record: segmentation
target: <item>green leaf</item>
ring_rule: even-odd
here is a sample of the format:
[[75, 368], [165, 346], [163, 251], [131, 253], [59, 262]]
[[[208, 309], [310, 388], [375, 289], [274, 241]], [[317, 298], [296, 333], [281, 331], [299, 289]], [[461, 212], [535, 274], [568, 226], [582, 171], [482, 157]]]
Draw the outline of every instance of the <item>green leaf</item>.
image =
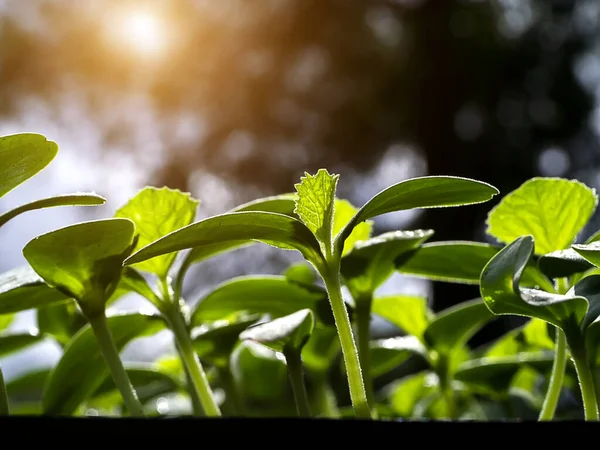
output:
[[82, 193], [78, 194], [65, 194], [34, 201], [20, 206], [8, 211], [0, 216], [0, 227], [12, 219], [23, 213], [39, 209], [66, 206], [95, 206], [104, 204], [107, 200], [103, 197], [93, 193]]
[[447, 207], [476, 204], [486, 202], [499, 193], [496, 188], [486, 183], [465, 178], [449, 176], [429, 176], [406, 180], [396, 184], [380, 192], [363, 205], [354, 217], [340, 233], [336, 239], [337, 245], [341, 246], [357, 224], [383, 214], [398, 211], [414, 209]]
[[304, 347], [302, 353], [302, 357], [303, 363], [307, 371], [316, 377], [325, 375], [332, 366], [335, 359], [340, 353], [341, 349], [340, 342], [336, 328], [332, 326], [321, 326], [317, 323], [310, 338]]
[[427, 350], [419, 340], [414, 336], [402, 336], [372, 341], [370, 342], [371, 364], [371, 375], [373, 378], [381, 376], [394, 369], [414, 355], [417, 355], [427, 362]]
[[487, 357], [468, 361], [460, 365], [454, 375], [455, 379], [483, 389], [489, 394], [507, 394], [513, 379], [519, 370], [526, 366], [531, 367], [544, 374], [550, 372], [553, 362], [553, 355], [551, 352], [545, 353], [539, 353], [521, 353], [521, 354], [502, 357]]
[[[48, 378], [51, 369], [44, 368], [42, 369], [37, 369], [31, 372], [27, 372], [14, 378], [5, 384], [11, 401], [14, 402], [37, 402], [41, 403], [44, 386]], [[10, 412], [14, 414], [14, 406]], [[43, 413], [41, 410], [39, 414]]]
[[588, 244], [578, 244], [572, 246], [573, 250], [583, 257], [587, 261], [592, 264], [596, 267], [600, 267], [600, 241], [595, 241]]
[[21, 350], [41, 341], [42, 337], [36, 330], [29, 333], [14, 333], [8, 332], [0, 333], [0, 357], [4, 357], [10, 354]]
[[12, 314], [8, 314], [0, 315], [0, 331], [2, 331], [6, 329], [13, 323], [15, 318], [15, 314], [13, 312]]
[[[397, 271], [404, 274], [436, 281], [466, 284], [479, 284], [481, 272], [492, 257], [500, 251], [501, 247], [478, 242], [464, 241], [443, 241], [424, 244], [413, 252], [406, 253], [398, 257], [395, 262]], [[540, 286], [545, 289], [554, 289], [552, 284], [532, 263], [526, 269], [521, 281], [523, 285], [534, 286]]]
[[[135, 225], [139, 238], [135, 250], [139, 249], [148, 245], [168, 234], [187, 226], [193, 222], [199, 202], [188, 193], [182, 193], [181, 191], [167, 188], [145, 187], [116, 212], [115, 216], [132, 220]], [[136, 268], [156, 275], [161, 278], [166, 277], [176, 257], [176, 253], [170, 253], [136, 264]]]
[[536, 177], [525, 182], [518, 188], [504, 197], [500, 203], [490, 211], [487, 221], [487, 232], [501, 242], [507, 244], [522, 236], [531, 235], [535, 243], [535, 254], [546, 254], [558, 250], [568, 249], [591, 217], [596, 208], [598, 199], [595, 190], [578, 181], [555, 178], [542, 178]]
[[68, 294], [79, 301], [82, 308], [104, 311], [105, 303], [117, 287], [121, 277], [123, 260], [131, 251], [134, 243], [134, 223], [128, 219], [114, 218], [80, 223], [41, 235], [31, 240], [23, 249], [23, 254], [35, 271], [50, 285]]
[[191, 320], [192, 326], [198, 326], [208, 322], [224, 319], [233, 314], [244, 311], [249, 314], [269, 314], [273, 317], [281, 317], [306, 308], [312, 309], [319, 318], [323, 316], [320, 303], [328, 302], [327, 292], [319, 286], [302, 286], [288, 280], [282, 276], [243, 276], [231, 279], [219, 285], [200, 300], [192, 313]]
[[567, 294], [577, 297], [582, 297], [587, 300], [588, 306], [585, 315], [580, 323], [581, 330], [585, 330], [600, 317], [600, 275], [592, 275], [583, 279], [573, 286]]
[[477, 298], [446, 309], [438, 314], [425, 330], [424, 339], [429, 349], [434, 349], [441, 354], [447, 354], [456, 348], [464, 345], [473, 334], [487, 322], [494, 318], [493, 314], [489, 311], [482, 299]]
[[426, 298], [417, 296], [403, 295], [388, 295], [374, 298], [371, 312], [385, 319], [405, 332], [423, 341], [424, 333], [434, 316], [433, 312], [429, 309]]
[[417, 248], [433, 235], [433, 230], [415, 230], [413, 231], [394, 231], [385, 233], [367, 240], [355, 243], [351, 251], [342, 258], [340, 270], [346, 284], [356, 299], [362, 294], [371, 294], [389, 278], [394, 271], [396, 258]]
[[69, 302], [73, 301], [70, 296], [62, 292], [47, 285], [43, 279], [29, 266], [22, 266], [6, 272], [0, 275], [0, 315], [18, 312], [37, 308], [59, 303]]
[[568, 249], [555, 251], [541, 256], [538, 260], [538, 266], [545, 275], [550, 278], [556, 278], [569, 277], [575, 274], [587, 271], [594, 266], [576, 251], [571, 248]]
[[[50, 415], [72, 415], [83, 402], [90, 398], [102, 384], [109, 374], [109, 370], [91, 327], [86, 324], [74, 337], [65, 349], [63, 355], [51, 373], [45, 388], [43, 402], [44, 413]], [[134, 339], [155, 334], [165, 328], [165, 324], [162, 318], [157, 315], [138, 313], [109, 316], [107, 322], [117, 348], [120, 352], [128, 343]]]
[[75, 334], [88, 322], [77, 307], [75, 301], [70, 301], [72, 302], [55, 304], [44, 307], [37, 310], [37, 321], [40, 332], [53, 338], [63, 347], [67, 345]]
[[130, 292], [134, 292], [148, 300], [154, 305], [158, 307], [163, 303], [156, 293], [148, 283], [148, 281], [136, 270], [131, 267], [124, 267], [119, 285], [120, 288]]
[[276, 213], [290, 216], [299, 219], [295, 212], [297, 196], [295, 193], [287, 193], [254, 200], [238, 206], [231, 210], [231, 212], [258, 211]]
[[44, 135], [29, 133], [16, 134], [0, 137], [0, 198], [42, 170], [54, 159], [58, 152], [58, 147], [56, 142], [48, 141]]
[[401, 417], [406, 418], [412, 417], [415, 407], [420, 400], [435, 389], [435, 387], [426, 382], [430, 375], [428, 372], [424, 372], [402, 378], [395, 384], [390, 400], [391, 405], [396, 414]]
[[567, 333], [571, 330], [578, 329], [581, 322], [587, 311], [588, 303], [585, 298], [568, 295], [561, 295], [534, 289], [520, 287], [520, 278], [522, 271], [533, 255], [534, 245], [533, 236], [523, 236], [503, 248], [487, 265], [481, 275], [480, 291], [485, 302], [490, 311], [497, 315], [517, 315], [541, 319], [562, 329]]
[[317, 280], [317, 275], [314, 269], [311, 265], [307, 263], [302, 261], [297, 263], [292, 264], [285, 270], [283, 274], [288, 281], [299, 284], [304, 285], [313, 285]]
[[240, 334], [240, 340], [252, 340], [270, 348], [275, 351], [284, 352], [291, 351], [296, 352], [300, 352], [310, 337], [315, 325], [315, 320], [313, 312], [309, 309], [303, 309], [294, 313], [272, 320], [268, 322], [252, 326]]
[[125, 265], [132, 265], [159, 256], [189, 248], [197, 248], [197, 256], [205, 250], [215, 254], [215, 247], [223, 252], [223, 248], [216, 245], [229, 244], [233, 246], [238, 246], [251, 241], [260, 241], [276, 247], [292, 250], [299, 250], [307, 260], [315, 260], [321, 257], [319, 245], [311, 231], [300, 221], [291, 217], [274, 213], [260, 212], [234, 212], [215, 216], [190, 225], [167, 235], [151, 244], [142, 248], [125, 260]]
[[217, 367], [223, 368], [228, 367], [230, 355], [238, 342], [240, 333], [259, 320], [260, 315], [257, 314], [253, 315], [242, 315], [230, 320], [219, 320], [193, 328], [191, 332], [191, 336], [195, 350], [201, 360], [204, 360]]
[[[335, 199], [334, 206], [334, 210], [333, 227], [332, 232], [333, 236], [337, 235], [348, 223], [355, 215], [358, 211], [358, 208], [354, 207], [348, 200]], [[357, 225], [345, 241], [342, 256], [344, 256], [352, 250], [356, 243], [369, 240], [371, 236], [373, 225], [372, 221], [366, 221]]]
[[548, 327], [547, 323], [539, 319], [531, 319], [526, 325], [510, 331], [488, 346], [482, 357], [501, 357], [515, 355], [522, 353], [535, 352], [554, 349], [554, 344], [548, 335]]
[[305, 174], [300, 183], [294, 184], [297, 192], [296, 207], [294, 211], [322, 245], [327, 248], [332, 241], [332, 233], [334, 216], [336, 188], [339, 179], [339, 175], [330, 175], [326, 169], [320, 169], [316, 175]]

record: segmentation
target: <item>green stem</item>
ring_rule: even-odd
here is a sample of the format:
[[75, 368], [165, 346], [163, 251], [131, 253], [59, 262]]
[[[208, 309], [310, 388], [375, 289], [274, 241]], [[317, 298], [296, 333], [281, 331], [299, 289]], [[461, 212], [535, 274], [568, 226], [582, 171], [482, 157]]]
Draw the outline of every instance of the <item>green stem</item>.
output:
[[339, 274], [339, 260], [336, 264], [331, 264], [321, 271], [321, 275], [325, 284], [329, 297], [340, 342], [348, 379], [351, 400], [356, 416], [360, 418], [372, 418], [372, 414], [367, 399], [358, 352], [354, 339], [351, 325], [347, 310], [342, 296], [340, 279]]
[[107, 322], [106, 316], [103, 312], [88, 319], [91, 327], [106, 361], [114, 381], [122, 396], [126, 406], [131, 416], [137, 417], [141, 417], [145, 416], [142, 404], [139, 401], [119, 356], [119, 353], [115, 344]]
[[367, 400], [372, 412], [374, 407], [374, 398], [373, 383], [371, 371], [370, 338], [370, 326], [372, 298], [372, 293], [359, 296], [355, 299], [356, 305], [356, 332], [359, 358], [361, 365]]
[[[186, 378], [186, 382], [188, 391], [190, 396], [194, 416], [201, 417], [205, 416], [204, 410], [201, 402], [193, 383], [190, 373], [185, 364], [184, 363], [183, 367]], [[181, 359], [183, 360], [182, 351], [178, 348], [178, 352]]]
[[227, 365], [219, 370], [219, 377], [226, 396], [226, 404], [228, 404], [230, 409], [230, 415], [235, 416], [244, 416], [244, 406], [240, 397], [237, 386], [229, 365]]
[[583, 401], [585, 418], [586, 421], [597, 421], [600, 419], [594, 384], [593, 377], [585, 356], [580, 354], [582, 352], [572, 352], [574, 362], [576, 369]]
[[448, 418], [454, 421], [457, 417], [457, 410], [454, 393], [452, 386], [451, 372], [449, 362], [451, 355], [444, 355], [441, 356], [436, 365], [436, 370], [439, 380], [439, 384], [442, 397], [446, 405], [448, 413]]
[[324, 375], [318, 377], [315, 381], [314, 386], [314, 390], [317, 402], [318, 402], [319, 415], [322, 415], [327, 418], [339, 418], [340, 414], [336, 403], [335, 396], [329, 384], [327, 377]]
[[554, 417], [561, 391], [566, 367], [567, 360], [566, 337], [564, 331], [556, 326], [556, 337], [555, 352], [553, 366], [548, 388], [539, 417], [538, 421], [548, 421], [553, 419]]
[[0, 369], [0, 416], [5, 415], [9, 415], [10, 413], [8, 398], [6, 387], [3, 375], [1, 368]]
[[174, 335], [176, 343], [180, 351], [184, 364], [189, 372], [192, 383], [195, 393], [199, 398], [206, 415], [212, 417], [222, 415], [214, 397], [206, 375], [202, 366], [193, 348], [192, 341], [183, 317], [181, 311], [176, 304], [171, 304], [172, 308], [170, 309], [167, 317]]
[[284, 353], [286, 360], [288, 374], [292, 388], [299, 417], [310, 417], [311, 415], [309, 401], [304, 380], [301, 356], [301, 351], [291, 350], [285, 350]]

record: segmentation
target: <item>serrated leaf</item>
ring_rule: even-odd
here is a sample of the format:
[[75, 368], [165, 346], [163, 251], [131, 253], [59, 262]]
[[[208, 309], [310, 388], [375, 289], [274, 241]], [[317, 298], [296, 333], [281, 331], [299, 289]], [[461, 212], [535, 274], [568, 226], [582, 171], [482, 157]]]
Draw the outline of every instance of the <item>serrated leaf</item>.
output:
[[164, 237], [142, 248], [125, 260], [125, 265], [132, 265], [155, 257], [190, 248], [194, 248], [200, 256], [204, 250], [214, 253], [216, 248], [221, 251], [228, 246], [238, 246], [253, 241], [258, 241], [284, 249], [300, 251], [307, 260], [318, 260], [321, 256], [319, 244], [310, 230], [300, 221], [291, 217], [275, 213], [259, 212], [236, 212], [214, 216], [187, 226]]
[[496, 188], [486, 183], [465, 178], [449, 176], [429, 176], [406, 180], [396, 184], [380, 192], [363, 205], [355, 216], [339, 234], [336, 240], [339, 247], [359, 223], [383, 214], [398, 211], [414, 209], [448, 207], [476, 204], [488, 201], [500, 192]]
[[489, 212], [487, 223], [487, 233], [506, 244], [522, 236], [531, 235], [535, 241], [534, 254], [545, 254], [560, 250], [568, 249], [591, 217], [596, 208], [598, 199], [595, 190], [578, 181], [555, 178], [544, 178], [536, 177], [525, 182], [518, 188], [505, 196], [499, 204]]
[[6, 332], [0, 333], [0, 357], [4, 357], [13, 353], [40, 342], [42, 337], [36, 329], [28, 333], [22, 333]]
[[[86, 324], [74, 337], [65, 349], [62, 357], [52, 371], [44, 390], [43, 403], [44, 413], [50, 415], [72, 415], [82, 403], [91, 397], [109, 375], [109, 370], [91, 327]], [[107, 324], [117, 348], [120, 352], [130, 341], [136, 338], [152, 335], [165, 328], [165, 324], [162, 318], [156, 315], [137, 313], [132, 313], [107, 317]]]
[[54, 159], [58, 152], [58, 147], [56, 143], [48, 140], [45, 136], [33, 133], [23, 133], [0, 137], [0, 198], [15, 188], [41, 171]]
[[117, 286], [121, 276], [123, 259], [129, 255], [134, 244], [134, 225], [131, 220], [120, 218], [113, 218], [79, 223], [38, 236], [27, 243], [23, 250], [23, 254], [31, 266], [49, 285], [67, 293], [78, 301], [82, 307], [104, 310], [104, 305]]
[[240, 340], [252, 340], [268, 347], [275, 351], [284, 352], [290, 351], [297, 352], [301, 351], [309, 338], [314, 328], [315, 320], [313, 312], [309, 309], [303, 309], [294, 313], [260, 324], [252, 326], [248, 328], [240, 334]]
[[[123, 206], [117, 210], [115, 216], [132, 220], [136, 227], [136, 232], [139, 236], [135, 251], [146, 246], [170, 233], [189, 225], [194, 220], [199, 202], [187, 193], [165, 187], [161, 188], [146, 187], [141, 190]], [[166, 277], [176, 257], [176, 253], [170, 253], [148, 260], [144, 261], [135, 265], [137, 269], [155, 274], [159, 277]]]
[[340, 272], [352, 294], [356, 298], [363, 294], [371, 294], [391, 276], [395, 269], [395, 261], [400, 255], [408, 253], [417, 248], [433, 235], [433, 230], [414, 230], [410, 231], [396, 231], [388, 232], [366, 240], [355, 243], [351, 251], [342, 258]]
[[232, 314], [244, 311], [249, 314], [269, 314], [273, 317], [281, 317], [306, 308], [312, 309], [318, 317], [323, 317], [321, 303], [328, 307], [328, 299], [326, 291], [318, 286], [306, 286], [291, 282], [283, 276], [243, 276], [234, 278], [220, 284], [200, 299], [193, 311], [191, 317], [191, 326], [199, 326], [207, 322], [225, 319]]
[[297, 195], [295, 212], [302, 221], [315, 236], [320, 243], [325, 247], [329, 246], [332, 241], [332, 232], [334, 215], [336, 187], [339, 179], [339, 175], [330, 175], [326, 169], [320, 169], [316, 175], [305, 174], [300, 183], [295, 184]]
[[[354, 207], [348, 200], [335, 199], [332, 235], [335, 236], [343, 229], [354, 216], [358, 212], [358, 208]], [[371, 236], [373, 225], [372, 221], [366, 221], [357, 225], [345, 241], [342, 253], [343, 256], [349, 253], [353, 248], [357, 242], [363, 241], [367, 241]]]
[[[448, 282], [474, 285], [479, 283], [482, 270], [492, 257], [503, 247], [478, 242], [466, 241], [442, 241], [425, 243], [413, 252], [409, 252], [399, 256], [395, 262], [397, 271], [403, 274], [436, 281]], [[538, 269], [533, 262], [526, 267], [521, 282], [525, 286], [539, 286], [545, 289], [553, 289], [553, 285]]]
[[374, 298], [372, 305], [372, 313], [377, 315], [385, 319], [398, 327], [406, 333], [413, 336], [422, 341], [424, 333], [434, 316], [433, 312], [429, 309], [426, 298], [418, 296], [402, 295], [388, 295]]
[[578, 329], [586, 313], [588, 306], [587, 300], [582, 297], [556, 294], [534, 289], [520, 287], [520, 278], [522, 271], [533, 255], [534, 245], [533, 236], [522, 236], [508, 245], [490, 260], [482, 273], [480, 287], [481, 294], [489, 310], [497, 315], [516, 315], [538, 318], [563, 329], [566, 333], [574, 328]]
[[477, 298], [446, 309], [437, 314], [434, 320], [431, 321], [424, 333], [424, 339], [429, 349], [434, 349], [441, 354], [447, 354], [456, 348], [465, 344], [471, 336], [487, 322], [493, 318], [492, 314], [488, 309], [482, 299]]
[[414, 355], [417, 355], [427, 362], [427, 351], [419, 339], [414, 336], [403, 336], [371, 341], [370, 345], [371, 361], [371, 375], [373, 378], [381, 376], [394, 369]]
[[0, 275], [0, 315], [18, 312], [37, 308], [59, 303], [69, 302], [73, 301], [71, 297], [64, 293], [47, 285], [45, 281], [29, 266], [22, 266], [8, 271]]

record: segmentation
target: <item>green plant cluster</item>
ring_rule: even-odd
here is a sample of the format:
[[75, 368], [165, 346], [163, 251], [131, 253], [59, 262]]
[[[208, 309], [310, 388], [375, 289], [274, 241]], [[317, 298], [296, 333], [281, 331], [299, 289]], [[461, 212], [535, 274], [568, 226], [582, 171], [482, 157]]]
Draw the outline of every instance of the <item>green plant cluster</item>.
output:
[[[410, 209], [456, 207], [488, 202], [500, 192], [484, 182], [454, 176], [433, 176], [408, 179], [384, 189], [359, 208], [335, 196], [339, 177], [323, 170], [303, 176], [293, 192], [257, 200], [202, 220], [195, 220], [200, 201], [175, 189], [146, 187], [118, 209], [113, 217], [73, 224], [35, 237], [22, 248], [27, 264], [0, 275], [0, 358], [50, 338], [64, 349], [54, 368], [29, 372], [5, 383], [0, 373], [0, 414], [142, 416], [178, 415], [267, 417], [290, 416], [334, 418], [351, 417], [379, 420], [412, 419], [461, 420], [599, 418], [598, 396], [600, 345], [600, 232], [583, 242], [577, 240], [598, 205], [596, 191], [577, 181], [555, 178], [533, 178], [502, 198], [488, 214], [487, 232], [499, 244], [465, 241], [433, 241], [434, 230], [399, 230], [373, 236], [374, 219], [383, 214]], [[279, 275], [246, 275], [224, 281], [197, 299], [183, 299], [182, 287], [192, 266], [224, 253], [261, 243], [300, 254], [303, 260]], [[41, 135], [26, 133], [0, 137], [0, 198], [43, 170], [58, 154], [58, 146]], [[424, 297], [405, 295], [378, 295], [378, 288], [395, 273], [432, 280], [478, 285], [481, 296], [435, 314]], [[148, 364], [124, 362], [120, 354], [131, 342], [165, 331], [171, 335], [177, 353]], [[0, 226], [22, 214], [49, 207], [103, 205], [107, 200], [96, 194], [79, 193], [40, 199], [0, 215]], [[522, 316], [524, 324], [482, 347], [471, 348], [470, 337], [499, 315]], [[34, 309], [38, 319], [36, 332], [14, 333], [10, 326], [17, 312]], [[370, 320], [375, 314], [398, 328], [398, 336], [379, 340], [370, 338]], [[114, 302], [130, 292], [139, 295], [154, 307], [150, 310], [122, 311]]]

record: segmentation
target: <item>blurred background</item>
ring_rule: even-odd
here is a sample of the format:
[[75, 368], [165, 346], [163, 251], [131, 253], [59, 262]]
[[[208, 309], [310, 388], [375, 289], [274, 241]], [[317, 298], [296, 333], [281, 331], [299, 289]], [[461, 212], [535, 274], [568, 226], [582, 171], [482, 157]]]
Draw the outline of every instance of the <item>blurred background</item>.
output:
[[[337, 195], [359, 206], [383, 188], [411, 177], [425, 175], [460, 175], [486, 181], [500, 189], [502, 195], [481, 206], [390, 214], [376, 219], [376, 234], [394, 229], [434, 228], [434, 240], [489, 240], [485, 233], [485, 215], [503, 196], [532, 176], [558, 176], [578, 179], [593, 187], [600, 187], [600, 8], [598, 0], [262, 0], [254, 3], [242, 0], [0, 0], [0, 135], [29, 131], [41, 133], [59, 144], [59, 154], [47, 169], [0, 200], [0, 212], [43, 196], [79, 191], [96, 191], [109, 199], [101, 208], [64, 208], [34, 212], [9, 222], [0, 233], [0, 271], [25, 264], [21, 248], [37, 234], [82, 220], [109, 217], [144, 185], [167, 186], [190, 192], [201, 201], [198, 218], [207, 217], [258, 197], [293, 191], [304, 171], [313, 172], [322, 167], [341, 175]], [[232, 276], [256, 273], [279, 273], [300, 256], [261, 245], [224, 255], [198, 265], [183, 292], [188, 300], [195, 301], [202, 291]], [[381, 289], [427, 295], [435, 311], [478, 296], [478, 287], [451, 285], [395, 276]], [[49, 367], [61, 357], [59, 347], [47, 342], [0, 361], [8, 380], [32, 366]], [[151, 360], [171, 348], [170, 337], [159, 335], [150, 343], [143, 341], [126, 349], [130, 358]], [[13, 326], [25, 329], [35, 325], [34, 316], [25, 312]], [[585, 236], [600, 227], [596, 216]], [[384, 334], [385, 323], [373, 325]], [[127, 305], [134, 307], [138, 299], [130, 298]]]

